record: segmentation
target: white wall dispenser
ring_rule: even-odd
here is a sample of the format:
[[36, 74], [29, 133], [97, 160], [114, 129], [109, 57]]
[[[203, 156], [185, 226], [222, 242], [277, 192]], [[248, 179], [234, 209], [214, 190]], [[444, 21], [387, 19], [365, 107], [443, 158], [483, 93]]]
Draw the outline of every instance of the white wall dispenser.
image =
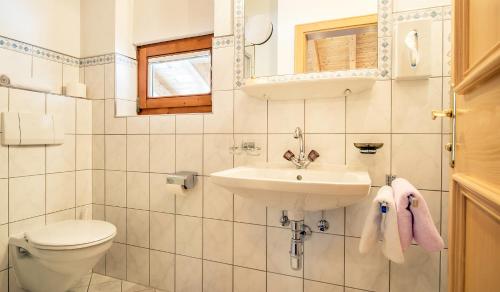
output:
[[2, 145], [38, 145], [59, 144], [63, 144], [64, 140], [64, 129], [59, 119], [55, 118], [52, 114], [33, 113], [11, 112], [2, 112]]
[[394, 75], [396, 79], [401, 80], [425, 79], [431, 77], [431, 64], [432, 58], [431, 51], [432, 43], [431, 30], [432, 20], [416, 20], [418, 21], [400, 22], [395, 26], [395, 70]]

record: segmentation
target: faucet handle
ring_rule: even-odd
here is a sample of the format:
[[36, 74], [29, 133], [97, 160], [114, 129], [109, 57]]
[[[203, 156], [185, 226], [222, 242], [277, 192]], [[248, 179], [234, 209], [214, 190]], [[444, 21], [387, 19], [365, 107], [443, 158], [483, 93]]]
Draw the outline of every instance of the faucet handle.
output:
[[320, 155], [317, 151], [313, 150], [311, 150], [308, 155], [308, 160], [312, 162], [316, 160], [316, 159], [321, 156]]
[[283, 158], [289, 161], [291, 161], [295, 156], [295, 154], [290, 150], [288, 150], [284, 153]]

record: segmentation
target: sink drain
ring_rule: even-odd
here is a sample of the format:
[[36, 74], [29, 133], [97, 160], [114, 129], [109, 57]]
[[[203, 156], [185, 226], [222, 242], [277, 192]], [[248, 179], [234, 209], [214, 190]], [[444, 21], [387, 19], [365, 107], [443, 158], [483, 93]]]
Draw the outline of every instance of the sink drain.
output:
[[302, 181], [302, 176], [301, 175], [297, 175], [296, 179], [300, 181], [301, 179]]

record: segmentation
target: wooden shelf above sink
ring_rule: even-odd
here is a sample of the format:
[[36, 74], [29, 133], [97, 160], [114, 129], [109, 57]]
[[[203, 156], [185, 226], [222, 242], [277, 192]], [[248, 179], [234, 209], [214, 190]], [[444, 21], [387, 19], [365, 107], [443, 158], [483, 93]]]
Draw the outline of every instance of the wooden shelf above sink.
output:
[[332, 72], [313, 73], [264, 77], [253, 78], [245, 80], [241, 88], [247, 95], [257, 98], [268, 100], [288, 100], [299, 99], [330, 98], [344, 96], [360, 93], [368, 90], [372, 88], [377, 78], [378, 73], [378, 69], [365, 69], [363, 70], [355, 70]]

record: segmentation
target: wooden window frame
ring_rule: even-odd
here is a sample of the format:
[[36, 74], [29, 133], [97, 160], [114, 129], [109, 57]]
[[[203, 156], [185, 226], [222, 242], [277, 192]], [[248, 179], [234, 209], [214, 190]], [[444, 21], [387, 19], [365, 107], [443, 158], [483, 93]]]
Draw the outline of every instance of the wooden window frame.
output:
[[150, 98], [148, 95], [148, 59], [154, 57], [209, 50], [212, 56], [212, 42], [213, 34], [188, 38], [163, 42], [141, 46], [137, 47], [138, 72], [138, 97], [139, 95], [138, 111], [140, 115], [155, 114], [195, 113], [204, 113], [212, 111], [212, 90], [208, 94], [196, 95], [186, 95]]

